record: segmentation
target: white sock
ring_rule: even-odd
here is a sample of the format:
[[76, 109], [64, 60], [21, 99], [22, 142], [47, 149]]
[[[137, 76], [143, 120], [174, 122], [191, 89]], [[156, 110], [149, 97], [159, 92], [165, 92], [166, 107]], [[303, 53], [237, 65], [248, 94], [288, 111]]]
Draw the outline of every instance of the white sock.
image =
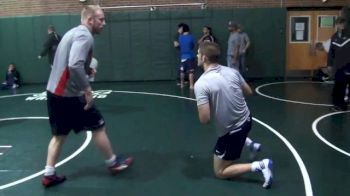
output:
[[245, 146], [249, 147], [253, 142], [248, 136], [245, 141]]
[[105, 160], [106, 165], [109, 167], [113, 166], [116, 160], [116, 156], [114, 153], [111, 158], [109, 160]]
[[55, 167], [49, 166], [45, 166], [45, 171], [44, 176], [50, 176], [55, 174]]
[[251, 167], [251, 171], [254, 172], [261, 170], [262, 170], [261, 166], [260, 165], [260, 161], [254, 161], [253, 163], [252, 161]]

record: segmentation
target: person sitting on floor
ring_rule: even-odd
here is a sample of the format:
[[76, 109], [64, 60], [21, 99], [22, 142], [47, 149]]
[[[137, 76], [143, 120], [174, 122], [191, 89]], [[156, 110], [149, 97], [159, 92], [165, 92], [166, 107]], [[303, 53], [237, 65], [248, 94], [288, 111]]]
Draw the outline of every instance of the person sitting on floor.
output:
[[[332, 80], [332, 67], [325, 65], [323, 65], [317, 69], [313, 77], [314, 82], [315, 81], [328, 82]], [[326, 40], [328, 41], [322, 42], [317, 42], [315, 45], [315, 49], [320, 52], [324, 53], [328, 55], [329, 50], [330, 46], [330, 39]]]
[[14, 63], [10, 63], [8, 66], [8, 69], [6, 73], [5, 80], [2, 84], [1, 89], [5, 89], [18, 88], [20, 85], [20, 73], [17, 71], [16, 66]]

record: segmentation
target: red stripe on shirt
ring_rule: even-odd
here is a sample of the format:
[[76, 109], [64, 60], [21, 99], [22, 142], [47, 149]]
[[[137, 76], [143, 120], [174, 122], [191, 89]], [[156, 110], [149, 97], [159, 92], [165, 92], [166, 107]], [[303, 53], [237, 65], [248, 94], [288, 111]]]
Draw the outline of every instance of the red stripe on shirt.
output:
[[64, 71], [55, 90], [54, 94], [57, 95], [63, 95], [64, 91], [66, 85], [70, 75], [69, 72], [68, 66], [67, 66]]

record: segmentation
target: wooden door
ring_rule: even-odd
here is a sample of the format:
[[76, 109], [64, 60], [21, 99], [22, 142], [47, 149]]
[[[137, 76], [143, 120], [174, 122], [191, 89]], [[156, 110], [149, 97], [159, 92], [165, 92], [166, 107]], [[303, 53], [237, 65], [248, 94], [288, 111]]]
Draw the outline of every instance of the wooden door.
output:
[[318, 11], [292, 11], [288, 12], [287, 41], [286, 48], [287, 46], [287, 64], [287, 71], [294, 71], [303, 70], [312, 71], [326, 65], [327, 59], [327, 54], [328, 53], [316, 50], [315, 45], [318, 42], [324, 42], [328, 40], [332, 36], [335, 31], [334, 23], [336, 18], [340, 13], [340, 11], [334, 10], [327, 11], [325, 10], [320, 10]]

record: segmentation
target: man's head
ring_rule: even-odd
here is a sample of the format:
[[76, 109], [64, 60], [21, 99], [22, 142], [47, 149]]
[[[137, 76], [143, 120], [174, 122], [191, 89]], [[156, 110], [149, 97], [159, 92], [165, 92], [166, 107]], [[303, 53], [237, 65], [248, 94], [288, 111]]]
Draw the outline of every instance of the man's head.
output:
[[48, 34], [49, 34], [55, 31], [55, 29], [53, 25], [49, 25], [48, 28]]
[[204, 26], [202, 30], [203, 34], [205, 34], [212, 35], [212, 28], [208, 26]]
[[9, 63], [8, 67], [8, 71], [12, 71], [16, 69], [16, 67], [15, 63], [11, 63], [13, 62]]
[[228, 25], [228, 29], [230, 32], [234, 32], [238, 31], [239, 26], [238, 25], [238, 24], [231, 21], [229, 21]]
[[180, 23], [178, 26], [178, 33], [181, 34], [185, 33], [190, 31], [190, 29], [188, 25], [184, 23]]
[[197, 58], [198, 66], [206, 66], [212, 64], [218, 63], [220, 55], [220, 49], [218, 44], [210, 42], [204, 42], [200, 44], [198, 49]]
[[338, 31], [341, 31], [345, 29], [346, 21], [346, 19], [345, 18], [340, 16], [340, 17], [337, 18], [335, 22], [336, 28]]
[[321, 51], [325, 51], [323, 44], [324, 43], [318, 42], [315, 44], [315, 49]]
[[104, 13], [100, 6], [96, 5], [89, 5], [85, 7], [84, 8], [81, 13], [81, 23], [86, 26], [88, 27], [92, 34], [99, 34], [102, 30], [105, 25], [106, 25]]

